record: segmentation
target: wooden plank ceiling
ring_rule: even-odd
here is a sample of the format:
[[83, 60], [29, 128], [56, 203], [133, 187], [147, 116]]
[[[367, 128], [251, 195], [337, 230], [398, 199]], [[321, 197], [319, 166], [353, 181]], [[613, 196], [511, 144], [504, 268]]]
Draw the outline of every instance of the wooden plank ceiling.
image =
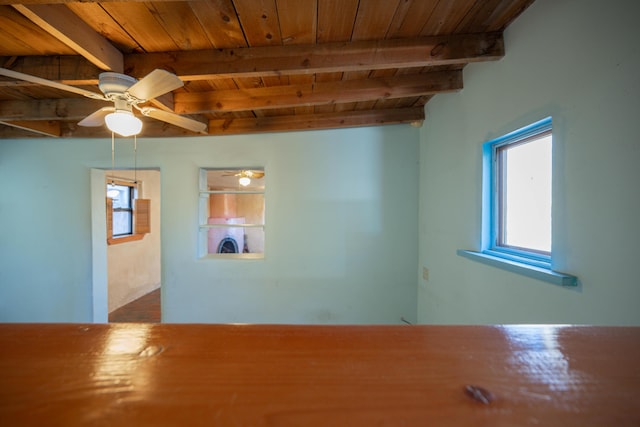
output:
[[[190, 117], [208, 125], [207, 133], [216, 135], [423, 122], [425, 103], [439, 93], [457, 91], [463, 88], [462, 69], [467, 63], [497, 60], [504, 56], [503, 30], [534, 0], [267, 0], [109, 1], [23, 0], [20, 4], [0, 0], [0, 67], [98, 92], [98, 75], [103, 71], [121, 72], [140, 79], [156, 68], [174, 72], [186, 85], [154, 101], [150, 105]], [[109, 137], [106, 127], [81, 127], [76, 122], [107, 104], [72, 93], [0, 76], [0, 138], [16, 138], [46, 135], [68, 137]], [[141, 136], [158, 137], [199, 135], [145, 116]]]

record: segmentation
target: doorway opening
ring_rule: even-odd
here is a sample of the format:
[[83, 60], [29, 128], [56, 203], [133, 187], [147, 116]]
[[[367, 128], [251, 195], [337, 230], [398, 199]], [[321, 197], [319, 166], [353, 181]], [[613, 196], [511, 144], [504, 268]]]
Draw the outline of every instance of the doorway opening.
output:
[[[161, 321], [161, 294], [160, 187], [160, 171], [156, 169], [134, 170], [117, 169], [113, 171], [92, 170], [92, 226], [94, 271], [93, 295], [94, 322], [138, 322], [153, 323]], [[108, 192], [108, 186], [114, 179], [121, 184], [135, 186], [136, 199], [130, 204], [134, 222], [137, 214], [145, 216], [147, 228], [142, 232], [137, 232], [135, 227], [127, 233], [113, 234], [109, 226], [113, 226], [112, 222], [119, 220], [113, 207], [120, 205], [115, 191]], [[135, 212], [137, 199], [147, 201], [139, 205], [147, 211]]]

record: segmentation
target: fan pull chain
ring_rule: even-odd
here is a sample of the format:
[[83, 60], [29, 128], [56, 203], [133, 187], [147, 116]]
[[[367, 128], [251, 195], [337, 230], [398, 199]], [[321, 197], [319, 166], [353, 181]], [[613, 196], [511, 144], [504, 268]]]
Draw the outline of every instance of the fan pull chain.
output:
[[114, 133], [112, 130], [111, 141], [111, 160], [112, 164], [111, 173], [111, 185], [114, 186], [115, 184], [115, 170], [114, 172], [115, 166], [115, 138]]
[[134, 135], [134, 183], [136, 184], [138, 183], [137, 178], [137, 135]]

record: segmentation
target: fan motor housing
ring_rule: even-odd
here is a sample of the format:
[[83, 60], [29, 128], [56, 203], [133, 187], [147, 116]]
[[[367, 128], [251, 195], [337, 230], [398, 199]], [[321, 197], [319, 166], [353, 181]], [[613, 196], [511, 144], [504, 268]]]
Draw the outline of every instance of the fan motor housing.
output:
[[105, 72], [99, 74], [99, 88], [106, 96], [113, 95], [123, 95], [126, 90], [138, 81], [133, 77], [118, 73], [112, 72]]

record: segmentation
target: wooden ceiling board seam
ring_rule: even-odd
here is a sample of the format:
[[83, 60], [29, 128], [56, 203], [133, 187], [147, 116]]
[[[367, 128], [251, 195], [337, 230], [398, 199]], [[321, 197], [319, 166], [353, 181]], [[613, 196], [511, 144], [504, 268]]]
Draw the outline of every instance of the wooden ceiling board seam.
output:
[[265, 76], [261, 78], [264, 84], [264, 87], [283, 86], [289, 85], [289, 76], [287, 75], [282, 75], [280, 76]]
[[391, 102], [387, 103], [384, 99], [380, 104], [376, 104], [376, 108], [388, 109], [389, 108], [411, 108], [420, 97], [408, 97], [404, 98], [398, 98]]
[[115, 46], [124, 53], [141, 52], [141, 47], [104, 8], [101, 4], [97, 3], [81, 2], [66, 3], [66, 6], [98, 33], [109, 40]]
[[361, 70], [357, 71], [345, 71], [343, 74], [342, 80], [359, 80], [368, 78], [371, 72], [371, 70]]
[[315, 106], [303, 106], [301, 107], [295, 107], [294, 110], [294, 114], [297, 115], [313, 114], [315, 112], [314, 107]]
[[314, 115], [315, 114], [322, 114], [333, 113], [335, 110], [335, 105], [333, 104], [327, 104], [323, 105], [317, 105], [313, 106]]
[[280, 31], [275, 0], [233, 0], [240, 24], [249, 46], [254, 47], [260, 46], [281, 45], [282, 41]]
[[236, 48], [249, 46], [243, 32], [233, 4], [230, 0], [197, 0], [188, 2], [192, 10], [213, 47], [218, 49], [225, 48]]
[[317, 0], [276, 0], [276, 6], [278, 14], [280, 26], [280, 31], [283, 45], [296, 44], [312, 44], [316, 42], [317, 24]]
[[475, 0], [439, 0], [432, 14], [419, 34], [422, 36], [432, 36], [453, 33], [456, 28], [464, 18], [475, 3]]
[[379, 39], [384, 38], [387, 33], [392, 21], [394, 15], [401, 0], [369, 0], [360, 2], [351, 40], [352, 41]]
[[317, 43], [339, 42], [343, 42], [351, 40], [358, 10], [359, 0], [318, 0], [318, 9]]
[[502, 0], [476, 0], [476, 2], [459, 24], [454, 31], [456, 33], [468, 33], [483, 32], [486, 28], [493, 10], [500, 4]]
[[343, 72], [323, 72], [321, 73], [316, 73], [315, 76], [315, 81], [318, 82], [324, 82], [342, 80], [342, 78]]
[[389, 68], [385, 69], [382, 69], [372, 70], [368, 77], [370, 78], [391, 77], [395, 76], [397, 74], [398, 70], [397, 68]]
[[357, 103], [358, 102], [349, 102], [345, 103], [336, 103], [334, 106], [333, 111], [336, 112], [341, 112], [354, 111], [356, 107]]
[[102, 4], [105, 9], [121, 26], [142, 49], [147, 52], [177, 51], [179, 47], [166, 31], [161, 22], [158, 21], [147, 3], [135, 2], [106, 2]]
[[257, 117], [268, 117], [287, 116], [291, 116], [295, 115], [295, 107], [290, 107], [288, 108], [260, 110], [253, 111]]
[[518, 3], [513, 0], [495, 0], [494, 6], [489, 2], [483, 4], [484, 8], [483, 11], [477, 14], [480, 22], [477, 22], [478, 28], [488, 29], [492, 22], [500, 22], [504, 19], [506, 14], [508, 14], [510, 6]]
[[378, 100], [376, 98], [375, 100], [363, 101], [357, 102], [354, 108], [354, 111], [362, 111], [375, 109], [375, 106]]
[[191, 8], [187, 2], [177, 2], [173, 3], [159, 2], [149, 3], [149, 7], [155, 11], [153, 14], [156, 19], [162, 26], [180, 50], [200, 50], [213, 48], [212, 44], [200, 25], [200, 21], [195, 17]]
[[429, 19], [433, 12], [437, 4], [438, 0], [414, 0], [410, 1], [406, 1], [400, 4], [393, 18], [390, 26], [385, 38], [415, 37], [415, 35], [420, 33], [425, 24]]

